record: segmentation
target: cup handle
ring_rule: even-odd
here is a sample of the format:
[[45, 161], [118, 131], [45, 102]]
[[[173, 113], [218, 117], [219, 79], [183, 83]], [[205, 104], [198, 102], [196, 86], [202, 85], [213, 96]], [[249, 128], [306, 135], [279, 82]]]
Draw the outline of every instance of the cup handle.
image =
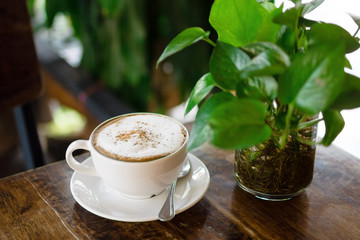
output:
[[75, 150], [80, 149], [86, 150], [89, 151], [88, 142], [88, 140], [76, 140], [70, 144], [67, 149], [65, 157], [68, 164], [72, 169], [78, 172], [86, 175], [95, 176], [99, 176], [94, 166], [87, 166], [82, 164], [75, 159], [72, 154]]

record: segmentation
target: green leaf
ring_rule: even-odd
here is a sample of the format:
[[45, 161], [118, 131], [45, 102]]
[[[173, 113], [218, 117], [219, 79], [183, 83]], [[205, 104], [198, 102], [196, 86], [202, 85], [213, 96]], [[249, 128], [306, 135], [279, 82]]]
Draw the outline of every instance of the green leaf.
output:
[[258, 30], [255, 37], [254, 41], [261, 42], [265, 41], [270, 42], [275, 42], [276, 39], [279, 31], [281, 27], [280, 25], [273, 22], [273, 18], [281, 12], [282, 12], [282, 6], [278, 8], [272, 3], [268, 2], [264, 2], [262, 5], [269, 13], [264, 19], [263, 23]]
[[309, 13], [315, 9], [319, 6], [325, 1], [323, 0], [316, 0], [303, 4], [302, 13], [301, 11], [301, 16], [305, 16], [305, 14]]
[[187, 152], [200, 146], [205, 142], [210, 140], [212, 135], [212, 131], [209, 125], [208, 126], [208, 121], [209, 117], [214, 110], [215, 109], [222, 104], [226, 102], [234, 100], [236, 98], [232, 94], [224, 92], [220, 92], [211, 96], [210, 98], [206, 100], [197, 113], [195, 121], [190, 134], [190, 137], [187, 148]]
[[276, 97], [278, 85], [276, 80], [271, 76], [263, 76], [259, 77], [255, 77], [246, 79], [240, 82], [239, 83], [237, 87], [236, 94], [239, 98], [250, 98], [257, 99], [265, 101], [274, 99]]
[[208, 39], [210, 32], [208, 31], [205, 32], [204, 30], [198, 27], [191, 27], [193, 28], [188, 28], [183, 31], [176, 36], [167, 46], [159, 58], [156, 65], [158, 67], [159, 63], [161, 62], [168, 57], [174, 54], [195, 43], [199, 41], [204, 39]]
[[339, 26], [332, 24], [322, 23], [313, 24], [310, 30], [308, 37], [308, 41], [309, 45], [322, 45], [326, 44], [331, 46], [335, 46], [341, 43], [345, 43], [345, 51], [348, 53], [352, 52], [358, 49], [360, 45], [358, 39], [352, 36], [345, 30]]
[[252, 43], [244, 46], [240, 48], [247, 52], [255, 56], [263, 52], [267, 51], [272, 52], [275, 57], [276, 55], [276, 59], [277, 59], [285, 65], [287, 66], [290, 65], [290, 59], [288, 55], [282, 50], [282, 48], [275, 44], [270, 42], [255, 42], [257, 43]]
[[279, 46], [283, 49], [291, 56], [295, 54], [296, 46], [295, 35], [295, 31], [289, 27], [285, 26], [282, 26], [279, 32], [276, 42]]
[[298, 52], [302, 52], [307, 51], [308, 47], [307, 39], [306, 34], [306, 32], [305, 31], [301, 31], [300, 36], [298, 39], [296, 48]]
[[350, 62], [345, 56], [345, 62], [344, 67], [350, 69], [352, 69], [352, 67]]
[[309, 50], [307, 53], [297, 56], [291, 65], [279, 79], [279, 90], [278, 97], [281, 102], [288, 105], [291, 102], [295, 102], [296, 107], [309, 114], [315, 114], [327, 108], [336, 98], [339, 94], [343, 80], [344, 72], [344, 44], [338, 44], [335, 48], [330, 49], [326, 46], [318, 46]]
[[253, 76], [269, 75], [282, 74], [286, 67], [290, 65], [290, 59], [288, 55], [279, 47], [273, 43], [265, 42], [258, 43], [250, 44], [242, 48], [253, 53], [258, 54], [242, 69], [241, 76], [245, 78]]
[[358, 28], [360, 28], [360, 16], [354, 15], [356, 14], [348, 13], [355, 23], [357, 24]]
[[[266, 1], [260, 1], [260, 2], [258, 1], [264, 9], [266, 9], [268, 13], [270, 13], [274, 11], [276, 9], [278, 9], [275, 5], [274, 2]], [[281, 5], [279, 9], [283, 9], [282, 8], [283, 6]]]
[[208, 95], [215, 85], [215, 83], [211, 74], [212, 73], [207, 73], [198, 80], [191, 93], [189, 99], [185, 113], [185, 115], [187, 114]]
[[268, 139], [271, 135], [271, 129], [265, 122], [266, 112], [266, 108], [264, 104], [258, 100], [246, 99], [236, 99], [236, 100], [229, 102], [223, 104], [214, 110], [210, 117], [209, 122], [213, 132], [212, 144], [221, 148], [232, 149], [241, 149], [256, 145]]
[[313, 25], [318, 23], [318, 21], [316, 21], [304, 18], [305, 17], [300, 17], [299, 22], [299, 24], [300, 26], [309, 27], [309, 28]]
[[296, 7], [300, 6], [301, 2], [301, 0], [289, 0], [292, 1], [295, 5]]
[[241, 74], [242, 78], [245, 78], [255, 76], [274, 75], [283, 73], [286, 67], [282, 64], [278, 62], [270, 55], [272, 53], [267, 52], [263, 52], [258, 55], [254, 58], [242, 69]]
[[223, 89], [227, 89], [232, 90], [236, 88], [237, 83], [241, 80], [240, 71], [250, 60], [250, 57], [246, 53], [239, 49], [231, 45], [218, 41], [213, 51], [210, 61], [209, 65], [210, 71], [217, 85], [218, 86]]
[[345, 76], [341, 90], [340, 94], [333, 103], [330, 108], [336, 110], [351, 109], [355, 108], [360, 107], [360, 78], [357, 77], [346, 73]]
[[210, 24], [217, 32], [219, 40], [238, 47], [252, 42], [255, 38], [259, 29], [261, 28], [267, 15], [270, 13], [255, 0], [215, 0], [211, 9], [209, 20]]
[[344, 120], [340, 112], [332, 110], [328, 110], [323, 112], [323, 116], [325, 124], [326, 130], [324, 137], [322, 140], [321, 144], [325, 145], [326, 146], [330, 145], [342, 130], [345, 124]]
[[298, 24], [299, 18], [301, 15], [301, 8], [297, 7], [292, 8], [288, 9], [284, 12], [279, 12], [273, 19], [274, 23], [280, 24], [281, 25], [285, 25], [289, 27], [294, 30], [295, 30], [298, 28]]

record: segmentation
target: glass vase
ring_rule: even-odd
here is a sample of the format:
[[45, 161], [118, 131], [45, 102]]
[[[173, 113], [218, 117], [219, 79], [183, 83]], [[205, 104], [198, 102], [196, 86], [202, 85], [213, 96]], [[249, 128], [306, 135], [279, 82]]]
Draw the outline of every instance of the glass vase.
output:
[[316, 125], [300, 130], [298, 137], [288, 135], [288, 142], [285, 147], [281, 149], [271, 140], [261, 144], [245, 149], [235, 150], [235, 157], [234, 176], [239, 186], [244, 190], [254, 195], [255, 197], [266, 200], [279, 201], [288, 200], [303, 193], [308, 187], [312, 181], [313, 175], [316, 145], [309, 144], [311, 140], [315, 141], [316, 135]]

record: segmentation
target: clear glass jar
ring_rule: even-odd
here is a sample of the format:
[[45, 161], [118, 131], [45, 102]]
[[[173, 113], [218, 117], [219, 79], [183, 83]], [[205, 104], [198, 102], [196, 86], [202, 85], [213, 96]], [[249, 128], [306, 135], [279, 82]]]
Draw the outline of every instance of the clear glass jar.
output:
[[[252, 194], [258, 198], [266, 200], [279, 201], [288, 200], [303, 193], [311, 183], [313, 176], [315, 156], [315, 146], [298, 140], [296, 137], [289, 135], [287, 145], [280, 150], [272, 140], [266, 142], [249, 148], [235, 151], [235, 157], [234, 176], [239, 186], [244, 190]], [[312, 140], [316, 140], [316, 126], [304, 128], [299, 133], [303, 139]]]

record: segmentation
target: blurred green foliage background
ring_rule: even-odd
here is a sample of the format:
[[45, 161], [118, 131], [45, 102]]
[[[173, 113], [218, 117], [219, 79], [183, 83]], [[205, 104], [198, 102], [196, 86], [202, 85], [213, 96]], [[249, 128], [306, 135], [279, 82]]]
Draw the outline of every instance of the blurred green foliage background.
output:
[[80, 67], [84, 69], [97, 79], [102, 82], [122, 99], [140, 111], [162, 111], [170, 106], [180, 103], [186, 99], [195, 83], [207, 69], [206, 59], [210, 57], [210, 49], [206, 44], [184, 51], [175, 58], [171, 58], [156, 70], [155, 63], [166, 45], [178, 32], [188, 27], [199, 26], [209, 30], [208, 17], [212, 1], [200, 0], [196, 1], [178, 0], [156, 0], [148, 1], [142, 0], [28, 0], [29, 8], [33, 18], [37, 17], [36, 5], [41, 1], [45, 12], [45, 18], [34, 27], [35, 31], [46, 28], [50, 29], [54, 27], [54, 21], [58, 15], [63, 15], [69, 20], [72, 30], [73, 36], [79, 40], [83, 49], [81, 58]]

